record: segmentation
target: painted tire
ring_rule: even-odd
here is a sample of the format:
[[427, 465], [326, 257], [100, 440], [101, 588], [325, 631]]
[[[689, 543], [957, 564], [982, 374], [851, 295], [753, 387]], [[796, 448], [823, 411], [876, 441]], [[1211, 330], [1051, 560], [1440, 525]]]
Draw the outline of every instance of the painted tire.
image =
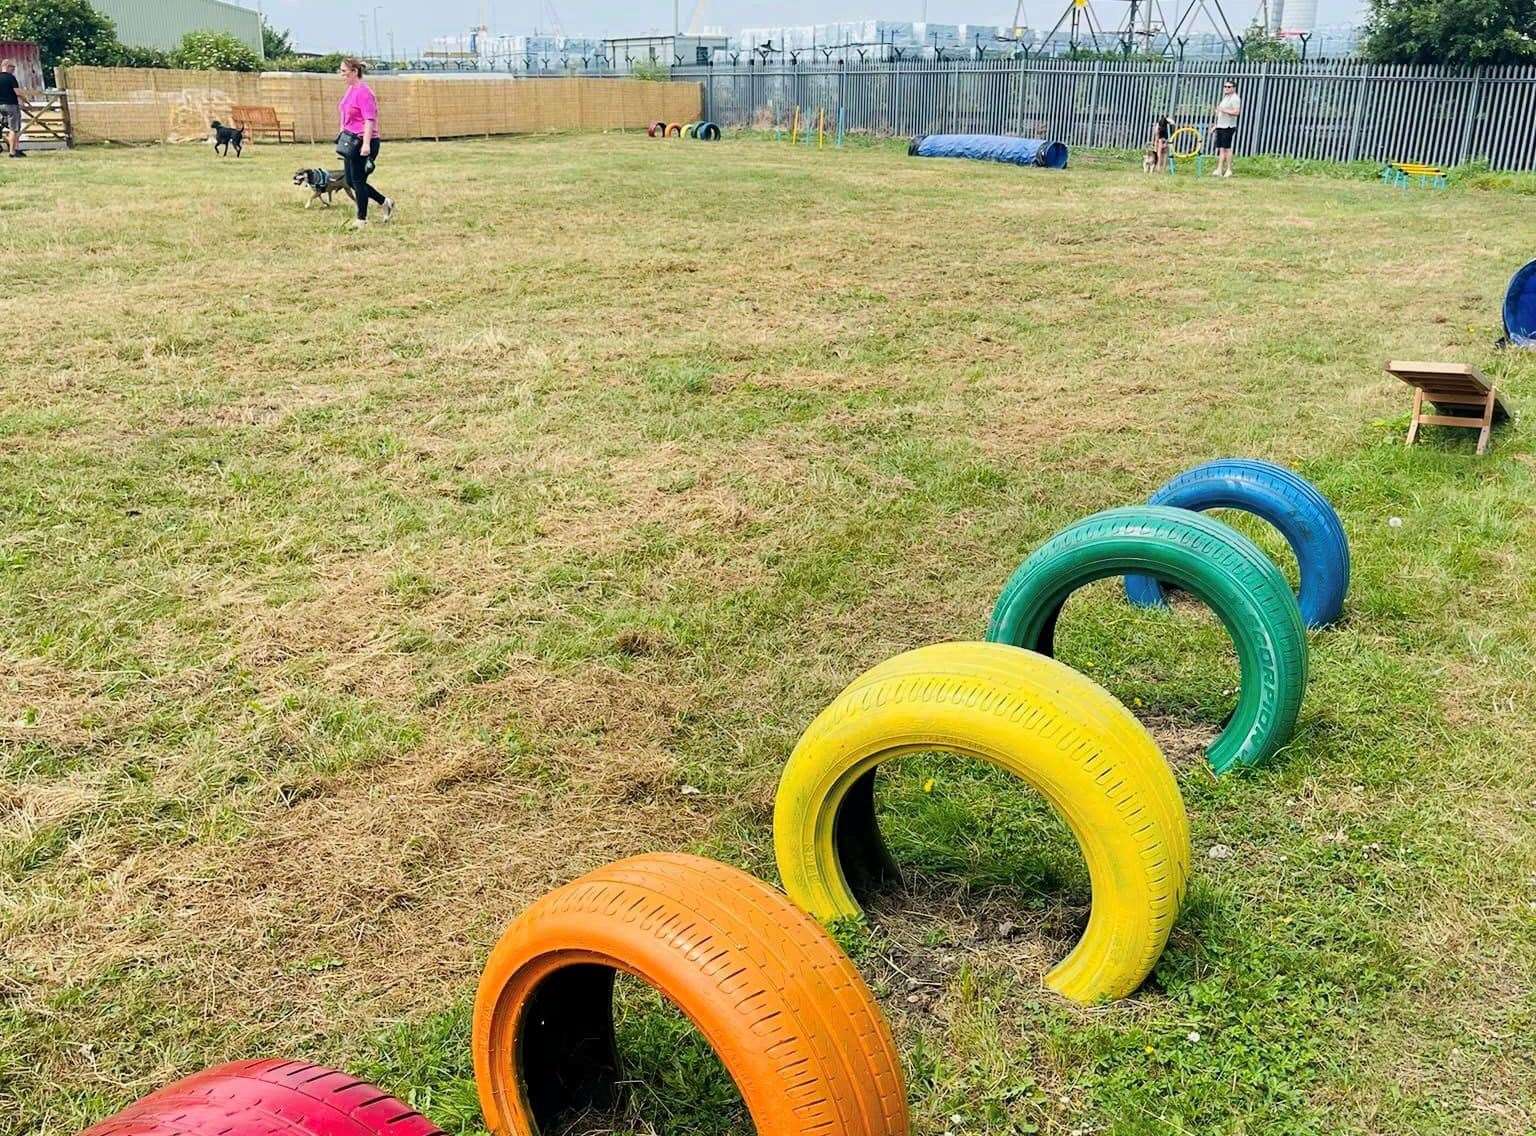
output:
[[700, 124], [695, 135], [702, 141], [719, 141], [722, 136], [721, 128], [715, 123], [706, 121]]
[[220, 1065], [170, 1084], [84, 1131], [81, 1136], [360, 1136], [443, 1136], [439, 1127], [401, 1101], [344, 1072], [301, 1061], [262, 1059]]
[[901, 1068], [888, 1027], [858, 973], [827, 933], [777, 891], [737, 869], [693, 856], [657, 854], [612, 863], [544, 896], [512, 923], [493, 950], [480, 982], [474, 1012], [472, 1045], [478, 1093], [488, 1129], [499, 1136], [556, 1132], [556, 1120], [573, 1109], [611, 1106], [622, 1078], [614, 1045], [613, 984], [616, 971], [630, 972], [662, 992], [690, 1018], [730, 1072], [761, 1136], [824, 1133], [828, 1136], [906, 1136], [909, 1120]]
[[652, 138], [659, 137], [664, 137], [667, 129], [667, 123], [658, 121], [647, 126], [647, 136]]
[[667, 126], [666, 131], [666, 136], [671, 137], [679, 137], [682, 128], [681, 124], [674, 123]]
[[687, 123], [682, 126], [680, 133], [680, 137], [684, 139], [693, 138], [698, 123]]
[[987, 639], [1052, 654], [1056, 621], [1067, 598], [1081, 586], [1101, 578], [1132, 572], [1147, 573], [1196, 595], [1214, 610], [1234, 640], [1240, 668], [1241, 687], [1238, 705], [1223, 730], [1208, 749], [1208, 761], [1218, 774], [1237, 766], [1254, 767], [1274, 755], [1291, 738], [1306, 683], [1308, 647], [1299, 608], [1280, 570], [1248, 539], [1221, 522], [1200, 513], [1163, 506], [1142, 506], [1107, 510], [1081, 520], [1055, 534], [1020, 566], [1004, 587], [992, 614]]
[[[1350, 560], [1347, 539], [1338, 514], [1324, 496], [1306, 479], [1278, 464], [1255, 459], [1221, 459], [1196, 466], [1165, 483], [1149, 498], [1148, 505], [1162, 505], [1198, 511], [1222, 508], [1239, 509], [1261, 517], [1280, 531], [1296, 556], [1300, 570], [1299, 605], [1304, 624], [1315, 629], [1340, 619], [1349, 582]], [[1136, 575], [1126, 577], [1126, 590], [1131, 602], [1143, 606], [1159, 606], [1164, 598], [1158, 582], [1150, 576]]]
[[773, 829], [778, 866], [790, 897], [823, 921], [863, 915], [854, 890], [894, 877], [896, 871], [879, 833], [874, 806], [875, 773], [883, 760], [919, 750], [940, 749], [983, 759], [1026, 780], [1042, 794], [1068, 824], [1082, 849], [1093, 887], [1089, 923], [1075, 949], [1044, 978], [1052, 989], [1079, 1002], [1124, 996], [1137, 988], [1156, 963], [1178, 914], [1189, 870], [1190, 840], [1186, 814], [1174, 776], [1151, 736], [1117, 700], [1086, 677], [1053, 659], [1002, 643], [943, 643], [907, 652], [872, 669], [847, 687], [812, 723], [795, 748], [779, 782]]

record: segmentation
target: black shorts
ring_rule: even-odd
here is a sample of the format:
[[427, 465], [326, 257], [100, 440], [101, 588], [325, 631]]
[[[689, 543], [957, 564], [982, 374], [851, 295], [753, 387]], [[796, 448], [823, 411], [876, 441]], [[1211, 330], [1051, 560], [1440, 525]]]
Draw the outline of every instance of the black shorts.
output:
[[1216, 127], [1214, 131], [1215, 137], [1215, 146], [1219, 150], [1232, 148], [1235, 134], [1235, 127]]

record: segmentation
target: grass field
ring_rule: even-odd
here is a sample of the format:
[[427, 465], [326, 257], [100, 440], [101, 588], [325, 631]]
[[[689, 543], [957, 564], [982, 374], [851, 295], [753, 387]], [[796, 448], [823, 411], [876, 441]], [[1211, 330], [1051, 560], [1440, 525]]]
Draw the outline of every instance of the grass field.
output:
[[[911, 160], [893, 145], [810, 152], [753, 140], [703, 146], [610, 136], [388, 145], [376, 181], [402, 203], [395, 225], [348, 233], [343, 209], [305, 211], [288, 177], [326, 148], [265, 146], [226, 162], [197, 147], [87, 150], [33, 158], [0, 182], [1, 312], [10, 334], [0, 394], [0, 1132], [64, 1136], [164, 1081], [218, 1060], [275, 1053], [338, 1064], [381, 1081], [456, 1131], [477, 1131], [466, 1022], [480, 963], [506, 922], [545, 889], [623, 853], [701, 850], [775, 879], [769, 821], [778, 771], [801, 730], [847, 681], [903, 648], [981, 634], [998, 588], [1030, 548], [1083, 513], [1140, 500], [1170, 474], [1214, 455], [1259, 455], [1294, 465], [1336, 502], [1352, 540], [1355, 579], [1342, 626], [1311, 634], [1311, 684], [1294, 744], [1266, 770], [1215, 781], [1200, 754], [1234, 700], [1235, 656], [1203, 608], [1133, 612], [1107, 581], [1072, 599], [1061, 652], [1143, 716], [1176, 766], [1195, 835], [1193, 891], [1158, 970], [1137, 997], [1100, 1008], [1068, 1006], [1038, 982], [1086, 918], [1087, 878], [1067, 831], [1017, 784], [942, 754], [912, 758], [883, 777], [881, 814], [913, 884], [845, 939], [897, 1029], [918, 1133], [1519, 1134], [1536, 1126], [1536, 451], [1519, 422], [1476, 459], [1467, 433], [1436, 430], [1405, 451], [1408, 393], [1380, 369], [1388, 356], [1477, 362], [1524, 408], [1536, 401], [1536, 358], [1492, 351], [1504, 281], [1532, 252], [1530, 199], [1503, 192], [1407, 192], [1328, 176], [1147, 179], [1128, 161], [1077, 159], [1067, 173]], [[740, 1131], [731, 1085], [668, 1008], [628, 990], [623, 1031], [637, 1071], [634, 1130]], [[1287, 568], [1296, 568], [1276, 536], [1247, 524]]]

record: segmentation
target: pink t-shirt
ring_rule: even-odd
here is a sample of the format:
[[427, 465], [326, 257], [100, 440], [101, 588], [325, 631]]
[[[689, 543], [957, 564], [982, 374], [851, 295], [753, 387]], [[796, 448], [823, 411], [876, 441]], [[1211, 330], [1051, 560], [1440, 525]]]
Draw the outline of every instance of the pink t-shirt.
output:
[[365, 120], [373, 120], [375, 124], [374, 137], [379, 137], [377, 119], [378, 115], [376, 97], [366, 84], [359, 82], [348, 87], [339, 105], [341, 124], [342, 129], [359, 135], [363, 133]]

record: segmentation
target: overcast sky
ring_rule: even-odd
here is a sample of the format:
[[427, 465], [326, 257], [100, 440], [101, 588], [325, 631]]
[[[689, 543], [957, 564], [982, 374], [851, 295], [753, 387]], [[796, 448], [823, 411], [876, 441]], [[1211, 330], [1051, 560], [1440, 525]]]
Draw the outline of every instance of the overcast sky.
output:
[[[458, 34], [479, 23], [483, 11], [493, 31], [508, 33], [550, 30], [557, 20], [567, 34], [619, 35], [672, 29], [672, 5], [666, 0], [438, 0], [387, 0], [377, 4], [378, 35], [386, 52], [391, 30], [399, 53], [419, 48], [435, 35]], [[923, 0], [701, 0], [706, 6], [701, 24], [724, 26], [729, 32], [747, 26], [878, 18], [894, 20], [922, 18]], [[292, 29], [297, 47], [306, 51], [355, 50], [362, 46], [360, 16], [367, 16], [368, 51], [375, 51], [373, 27], [375, 4], [360, 0], [241, 0], [245, 5], [261, 7], [275, 25]], [[927, 18], [937, 22], [1011, 23], [1015, 0], [927, 0]], [[1318, 24], [1356, 22], [1365, 8], [1365, 0], [1318, 0]], [[1024, 0], [1025, 21], [1033, 25], [1054, 24], [1067, 0]], [[1258, 7], [1258, 0], [1222, 0], [1228, 19], [1234, 26], [1247, 24]], [[695, 0], [681, 0], [681, 22], [686, 28]], [[1111, 6], [1100, 0], [1099, 10], [1107, 14]], [[1162, 0], [1170, 13], [1176, 0]]]

